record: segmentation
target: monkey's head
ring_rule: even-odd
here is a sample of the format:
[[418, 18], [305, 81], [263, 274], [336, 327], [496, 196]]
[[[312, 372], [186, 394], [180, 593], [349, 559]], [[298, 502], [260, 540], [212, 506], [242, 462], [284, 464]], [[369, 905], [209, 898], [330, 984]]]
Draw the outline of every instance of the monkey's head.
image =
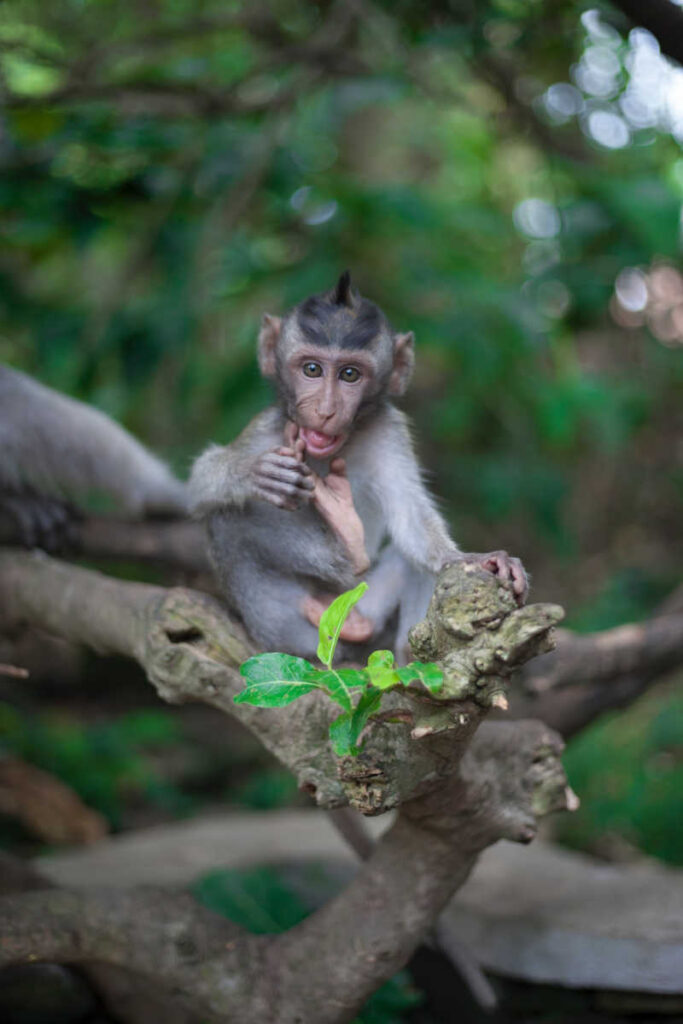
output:
[[414, 362], [412, 333], [394, 334], [381, 309], [353, 291], [348, 271], [343, 273], [333, 290], [307, 298], [282, 318], [264, 315], [258, 342], [259, 365], [263, 375], [275, 383], [286, 415], [297, 424], [308, 451], [314, 458], [329, 459], [339, 452], [353, 431], [354, 425], [377, 410], [387, 397], [403, 394], [409, 382]]

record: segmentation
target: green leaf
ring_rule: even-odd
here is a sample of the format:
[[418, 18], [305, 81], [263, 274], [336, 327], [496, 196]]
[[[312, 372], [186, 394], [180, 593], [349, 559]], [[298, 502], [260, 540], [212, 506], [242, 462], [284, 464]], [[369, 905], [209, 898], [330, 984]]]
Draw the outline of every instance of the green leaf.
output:
[[372, 653], [368, 658], [367, 669], [371, 684], [375, 687], [382, 690], [387, 690], [400, 683], [400, 679], [396, 671], [394, 653], [388, 650], [379, 650]]
[[418, 681], [422, 683], [430, 693], [436, 693], [440, 691], [443, 685], [443, 674], [436, 664], [432, 663], [412, 662], [406, 666], [400, 667], [397, 671], [400, 681], [404, 685], [408, 685], [413, 682]]
[[282, 707], [291, 703], [295, 700], [317, 688], [316, 683], [271, 681], [261, 683], [246, 688], [232, 698], [237, 703], [243, 703], [263, 707]]
[[368, 682], [368, 675], [364, 670], [348, 669], [328, 669], [323, 671], [317, 671], [315, 677], [319, 686], [325, 689], [329, 696], [348, 711], [353, 711], [352, 692], [364, 687]]
[[317, 671], [313, 665], [305, 659], [287, 654], [277, 653], [265, 653], [254, 656], [241, 664], [239, 673], [247, 680], [249, 685], [261, 682], [269, 682], [278, 680], [295, 681], [305, 680], [316, 675]]
[[351, 609], [368, 589], [367, 583], [361, 582], [357, 587], [338, 596], [322, 615], [319, 626], [319, 643], [317, 651], [317, 655], [321, 662], [330, 668], [340, 633]]
[[330, 724], [329, 733], [334, 752], [339, 756], [356, 755], [361, 751], [358, 745], [358, 740], [370, 717], [379, 707], [383, 692], [370, 686], [362, 695], [356, 708], [352, 712], [346, 711]]
[[266, 653], [249, 659], [240, 666], [240, 673], [247, 681], [246, 688], [233, 698], [236, 703], [244, 703], [266, 707], [280, 707], [285, 706], [319, 686], [317, 670], [306, 660], [286, 654]]
[[377, 667], [384, 667], [393, 668], [395, 664], [394, 652], [387, 650], [376, 650], [370, 654], [367, 664], [369, 669]]

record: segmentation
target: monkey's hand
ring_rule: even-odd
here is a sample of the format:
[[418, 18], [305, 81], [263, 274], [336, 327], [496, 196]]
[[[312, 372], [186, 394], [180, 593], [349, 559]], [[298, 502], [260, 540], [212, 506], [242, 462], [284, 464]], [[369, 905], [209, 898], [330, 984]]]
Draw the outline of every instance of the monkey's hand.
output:
[[295, 448], [282, 446], [265, 452], [256, 459], [250, 471], [253, 495], [278, 507], [293, 510], [312, 499], [314, 484], [314, 473], [301, 459]]
[[78, 533], [77, 526], [81, 516], [75, 508], [63, 501], [36, 495], [23, 494], [0, 496], [0, 539], [7, 530], [12, 543], [17, 543], [12, 534], [15, 530], [18, 534], [18, 542], [25, 547], [42, 549], [53, 554], [72, 550], [76, 546]]
[[478, 562], [489, 572], [510, 583], [518, 605], [523, 606], [528, 594], [528, 578], [520, 559], [510, 556], [507, 552], [499, 550], [487, 553], [466, 553], [461, 556], [465, 559]]
[[365, 547], [364, 527], [353, 503], [351, 487], [347, 477], [345, 459], [338, 458], [331, 461], [329, 474], [324, 479], [314, 474], [313, 504], [347, 550], [354, 573], [358, 575], [366, 571], [371, 565]]

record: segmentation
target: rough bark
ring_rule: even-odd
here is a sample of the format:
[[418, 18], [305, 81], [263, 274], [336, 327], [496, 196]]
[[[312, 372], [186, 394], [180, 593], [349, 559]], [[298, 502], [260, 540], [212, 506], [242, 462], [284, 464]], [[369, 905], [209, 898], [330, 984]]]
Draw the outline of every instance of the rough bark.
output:
[[526, 843], [533, 838], [539, 815], [576, 805], [559, 760], [561, 740], [538, 722], [486, 723], [477, 731], [490, 706], [500, 706], [508, 676], [516, 666], [549, 645], [552, 626], [563, 614], [556, 606], [540, 605], [517, 610], [511, 589], [473, 563], [459, 563], [441, 574], [425, 620], [416, 625], [412, 639], [415, 654], [436, 660], [444, 672], [444, 688], [435, 699], [413, 686], [392, 697], [391, 715], [370, 727], [364, 753], [357, 758], [335, 759], [328, 741], [329, 707], [314, 694], [276, 713], [233, 703], [232, 696], [242, 687], [237, 667], [252, 651], [244, 634], [216, 601], [201, 594], [121, 582], [35, 554], [7, 552], [0, 555], [0, 601], [6, 630], [26, 622], [102, 651], [127, 655], [139, 661], [163, 698], [171, 701], [202, 699], [242, 718], [326, 807], [349, 802], [370, 815], [400, 805], [397, 823], [384, 835], [348, 890], [283, 937], [267, 938], [248, 935], [183, 897], [143, 889], [132, 894], [53, 892], [26, 894], [4, 900], [1, 950], [5, 963], [48, 959], [67, 963], [98, 962], [129, 970], [172, 995], [179, 1005], [212, 1021], [341, 1022], [351, 1020], [366, 998], [408, 958], [485, 847], [503, 837]]
[[253, 937], [195, 904], [189, 897], [153, 890], [28, 893], [0, 900], [1, 937], [0, 962], [11, 963], [44, 960], [66, 963], [99, 962], [127, 968], [167, 989], [181, 1005], [213, 1022], [248, 1022], [339, 1024], [351, 1020], [370, 994], [408, 958], [440, 910], [469, 874], [479, 852], [501, 837], [527, 843], [534, 837], [537, 817], [568, 806], [566, 780], [559, 759], [561, 740], [539, 722], [485, 724], [475, 736], [457, 775], [402, 808], [397, 820], [344, 893], [281, 937]]
[[[658, 614], [648, 622], [620, 627], [587, 636], [579, 636], [566, 630], [557, 631], [557, 650], [532, 662], [522, 673], [522, 685], [515, 694], [512, 711], [516, 717], [539, 717], [568, 737], [580, 730], [605, 711], [625, 706], [632, 702], [663, 675], [683, 663], [683, 588], [679, 588], [662, 606]], [[88, 519], [76, 525], [78, 553], [91, 558], [142, 561], [178, 569], [183, 572], [202, 575], [201, 586], [203, 590], [208, 564], [202, 530], [197, 524], [184, 521], [137, 523], [105, 519]], [[5, 536], [0, 522], [0, 543], [16, 539], [14, 533]], [[314, 787], [315, 779], [307, 782]]]
[[234, 695], [244, 687], [237, 667], [254, 652], [240, 626], [231, 619], [222, 605], [206, 595], [179, 588], [170, 589], [114, 580], [95, 572], [68, 565], [38, 553], [6, 552], [0, 554], [0, 611], [8, 629], [26, 622], [104, 653], [122, 654], [138, 660], [162, 698], [171, 702], [202, 700], [238, 717], [296, 776], [301, 786], [326, 808], [351, 804], [366, 814], [378, 814], [397, 806], [452, 774], [480, 720], [504, 695], [506, 681], [513, 669], [539, 650], [547, 650], [549, 633], [562, 612], [554, 605], [533, 605], [517, 610], [511, 590], [475, 563], [458, 563], [442, 573], [426, 619], [415, 628], [415, 653], [440, 663], [445, 675], [444, 691], [433, 701], [421, 688], [390, 696], [386, 703], [393, 720], [373, 723], [361, 757], [335, 759], [328, 740], [329, 720], [339, 712], [321, 695], [315, 692], [276, 712], [233, 702]]

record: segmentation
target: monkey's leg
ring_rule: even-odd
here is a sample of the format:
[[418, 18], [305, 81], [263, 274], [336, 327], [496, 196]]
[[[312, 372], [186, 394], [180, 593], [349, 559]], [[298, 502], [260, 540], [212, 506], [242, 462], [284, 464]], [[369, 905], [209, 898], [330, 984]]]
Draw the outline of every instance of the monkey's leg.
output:
[[394, 545], [389, 544], [382, 550], [378, 559], [367, 576], [368, 590], [356, 606], [359, 612], [373, 622], [375, 634], [381, 632], [399, 605], [408, 567], [406, 559]]
[[[374, 630], [374, 624], [372, 620], [362, 615], [356, 608], [352, 608], [347, 617], [340, 633], [340, 639], [362, 644], [371, 638]], [[330, 594], [322, 594], [320, 595], [308, 595], [303, 601], [302, 610], [309, 622], [317, 628], [324, 613], [338, 595]]]
[[412, 656], [408, 641], [408, 631], [419, 621], [424, 618], [434, 590], [436, 576], [428, 571], [416, 568], [406, 561], [402, 586], [396, 640], [396, 656], [399, 664], [404, 664], [411, 660]]
[[319, 639], [317, 630], [308, 620], [301, 609], [309, 592], [303, 584], [296, 580], [258, 566], [247, 560], [239, 560], [231, 566], [229, 586], [225, 588], [240, 613], [249, 634], [264, 651], [274, 651], [288, 653], [309, 659], [315, 659]]
[[329, 474], [324, 478], [316, 476], [312, 501], [321, 516], [336, 535], [347, 550], [354, 574], [359, 575], [369, 568], [370, 564], [366, 549], [363, 523], [354, 506], [350, 483], [346, 475], [346, 467], [344, 459], [335, 459], [331, 462]]

